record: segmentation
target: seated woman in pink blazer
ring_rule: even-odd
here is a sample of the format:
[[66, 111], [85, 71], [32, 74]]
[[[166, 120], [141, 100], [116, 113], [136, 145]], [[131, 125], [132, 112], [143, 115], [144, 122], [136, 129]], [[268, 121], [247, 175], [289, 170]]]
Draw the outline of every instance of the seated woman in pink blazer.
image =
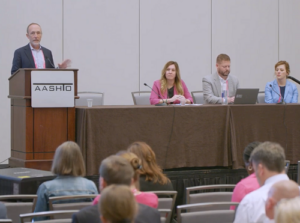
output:
[[176, 61], [170, 61], [168, 62], [167, 62], [162, 71], [161, 79], [154, 82], [153, 86], [153, 90], [150, 97], [150, 102], [152, 105], [164, 103], [171, 104], [176, 104], [180, 103], [185, 104], [190, 104], [194, 102], [183, 80], [181, 80], [179, 67]]

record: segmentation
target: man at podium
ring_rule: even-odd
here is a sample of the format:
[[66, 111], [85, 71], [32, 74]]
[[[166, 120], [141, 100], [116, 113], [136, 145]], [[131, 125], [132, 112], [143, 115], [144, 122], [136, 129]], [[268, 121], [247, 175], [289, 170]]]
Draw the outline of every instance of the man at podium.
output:
[[[29, 40], [29, 44], [16, 50], [15, 49], [11, 73], [12, 74], [20, 68], [35, 68], [40, 69], [51, 68], [55, 68], [55, 67], [51, 51], [48, 49], [39, 45], [42, 38], [42, 30], [39, 24], [35, 23], [30, 23], [27, 28], [27, 33], [26, 35]], [[64, 69], [68, 67], [71, 61], [68, 59], [59, 64], [58, 63], [58, 68]]]

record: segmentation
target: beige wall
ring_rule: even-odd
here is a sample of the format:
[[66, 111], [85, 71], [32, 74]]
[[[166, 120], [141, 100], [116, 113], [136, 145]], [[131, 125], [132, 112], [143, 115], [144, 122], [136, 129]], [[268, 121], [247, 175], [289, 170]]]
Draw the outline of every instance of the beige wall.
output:
[[300, 16], [298, 12], [300, 5], [299, 0], [242, 0], [126, 0], [42, 0], [0, 0], [0, 28], [1, 32], [0, 51], [0, 109], [1, 161], [10, 156], [10, 108], [8, 96], [8, 82], [14, 50], [28, 43], [25, 34], [26, 26], [32, 22], [40, 23], [43, 29], [42, 45], [52, 50], [56, 64], [65, 58], [73, 59], [72, 68], [79, 68], [79, 91], [89, 90], [105, 92], [105, 104], [133, 104], [130, 92], [140, 90], [149, 90], [142, 84], [145, 82], [152, 86], [153, 81], [159, 79], [161, 71], [165, 63], [170, 60], [176, 60], [180, 66], [182, 77], [185, 81], [190, 91], [201, 90], [202, 86], [201, 80], [203, 76], [215, 71], [215, 58], [220, 53], [228, 53], [232, 59], [232, 73], [239, 77], [242, 87], [258, 87], [263, 91], [266, 82], [273, 79], [273, 66], [279, 60], [286, 60], [290, 62], [292, 75], [300, 79], [300, 32], [297, 27], [300, 22]]

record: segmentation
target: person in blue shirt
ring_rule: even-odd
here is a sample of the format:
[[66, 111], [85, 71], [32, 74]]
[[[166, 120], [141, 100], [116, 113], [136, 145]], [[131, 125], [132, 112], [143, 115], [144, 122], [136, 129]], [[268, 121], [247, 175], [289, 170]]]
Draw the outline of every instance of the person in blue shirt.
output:
[[275, 73], [276, 79], [273, 81], [267, 83], [265, 89], [265, 102], [268, 103], [279, 103], [283, 101], [283, 99], [285, 103], [297, 103], [298, 101], [298, 91], [295, 84], [287, 80], [287, 77], [290, 73], [290, 67], [287, 61], [280, 61], [279, 62], [275, 64]]
[[[56, 149], [52, 165], [51, 171], [57, 176], [55, 179], [42, 183], [39, 187], [37, 193], [38, 197], [34, 212], [40, 212], [49, 211], [49, 197], [62, 196], [81, 195], [85, 195], [98, 194], [97, 188], [94, 182], [85, 178], [85, 167], [83, 158], [79, 146], [75, 142], [69, 141], [62, 144]], [[82, 200], [76, 199], [70, 200], [64, 200], [63, 203], [81, 202], [87, 202], [87, 200]], [[48, 219], [48, 217], [38, 217], [34, 219], [36, 221]], [[88, 201], [93, 201], [90, 198]]]

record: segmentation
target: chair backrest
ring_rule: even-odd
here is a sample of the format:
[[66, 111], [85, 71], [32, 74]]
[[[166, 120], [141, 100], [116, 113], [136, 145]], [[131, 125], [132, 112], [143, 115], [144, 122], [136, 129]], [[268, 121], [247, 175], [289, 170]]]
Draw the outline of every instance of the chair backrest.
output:
[[[177, 217], [178, 223], [190, 223], [207, 222], [211, 223], [228, 222], [234, 222], [235, 212], [234, 210], [229, 210], [230, 205], [231, 206], [236, 206], [240, 203], [236, 202], [212, 202], [214, 203], [209, 203], [193, 204], [177, 206]], [[211, 209], [215, 209], [214, 206], [222, 207], [223, 210], [213, 210]], [[196, 211], [196, 212], [193, 210], [204, 209], [205, 209], [208, 208], [210, 209], [207, 211]], [[188, 211], [186, 213], [182, 213], [183, 209], [184, 210]]]
[[285, 160], [285, 173], [287, 174], [289, 169], [290, 163], [290, 161], [289, 160]]
[[168, 222], [168, 217], [172, 215], [172, 210], [170, 209], [158, 209], [158, 210], [161, 215], [161, 223], [170, 223], [170, 219]]
[[205, 102], [204, 103], [203, 91], [193, 91], [191, 92], [193, 99], [194, 103], [197, 104], [204, 104]]
[[[92, 195], [81, 195], [65, 196], [49, 197], [49, 210], [52, 211], [75, 210], [79, 210], [85, 207], [92, 205], [92, 201], [97, 195], [98, 194], [94, 194]], [[61, 215], [58, 214], [54, 216], [54, 219], [59, 218], [57, 219], [71, 218], [72, 216], [73, 215], [68, 216], [67, 214]]]
[[75, 213], [79, 211], [77, 210], [65, 210], [63, 211], [53, 211], [41, 212], [33, 213], [21, 214], [19, 220], [20, 218], [21, 223], [28, 222], [27, 218], [28, 219], [30, 219], [30, 223], [32, 218], [37, 217], [47, 216], [50, 217], [55, 218], [55, 220], [49, 220], [37, 221], [40, 223], [45, 223], [49, 222], [54, 223], [70, 223], [72, 222], [72, 218], [64, 219], [58, 219], [54, 217], [60, 215], [61, 216], [65, 215], [67, 216], [71, 216]]
[[[3, 195], [5, 196], [0, 196], [0, 200], [5, 204], [7, 211], [7, 217], [13, 221], [14, 222], [19, 222], [20, 217], [20, 214], [29, 213], [33, 212], [34, 211], [37, 198], [37, 195]], [[33, 201], [28, 201], [31, 200]]]
[[0, 219], [0, 223], [12, 223], [14, 222], [10, 219]]
[[87, 106], [87, 99], [93, 99], [93, 106], [102, 105], [104, 104], [104, 93], [102, 92], [82, 91], [84, 92], [78, 92], [78, 96], [81, 98], [75, 100], [75, 106]]
[[[228, 189], [233, 190], [235, 186], [236, 185], [230, 184], [226, 185], [209, 185], [192, 187], [186, 188], [186, 198], [187, 204], [205, 203], [210, 202], [231, 202], [232, 192], [222, 192], [224, 191], [218, 192], [205, 192], [199, 193], [200, 191], [207, 190], [216, 190]], [[215, 210], [220, 210], [220, 207], [216, 206], [214, 206]], [[208, 210], [205, 206], [200, 210]], [[199, 192], [197, 193], [190, 193], [192, 192]], [[212, 210], [210, 207], [209, 210]]]
[[260, 104], [266, 104], [265, 101], [265, 91], [259, 91], [257, 98], [257, 103]]
[[134, 104], [135, 105], [150, 105], [150, 99], [151, 91], [139, 91], [137, 92], [131, 92]]
[[170, 212], [170, 213], [166, 215], [164, 214], [160, 216], [165, 217], [166, 217], [166, 223], [170, 223], [171, 221], [172, 212], [173, 212], [177, 195], [177, 191], [150, 191], [158, 196], [158, 210], [165, 210], [165, 211], [169, 210]]

